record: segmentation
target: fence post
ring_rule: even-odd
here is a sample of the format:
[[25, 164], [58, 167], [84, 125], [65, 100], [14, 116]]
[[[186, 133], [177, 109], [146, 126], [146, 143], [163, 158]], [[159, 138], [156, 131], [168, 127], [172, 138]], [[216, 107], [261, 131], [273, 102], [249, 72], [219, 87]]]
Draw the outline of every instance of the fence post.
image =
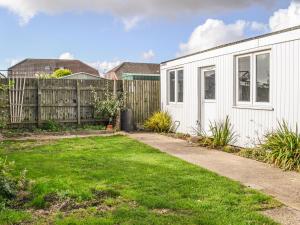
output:
[[80, 110], [80, 84], [78, 79], [76, 84], [77, 98], [77, 124], [79, 125], [81, 124], [80, 117], [81, 119]]
[[38, 78], [37, 81], [37, 126], [40, 127], [41, 125], [41, 94], [42, 96], [41, 89], [40, 81]]
[[77, 124], [80, 125], [81, 123], [81, 118], [80, 107], [81, 109], [80, 102], [80, 84], [78, 79], [77, 81], [76, 89], [77, 91]]

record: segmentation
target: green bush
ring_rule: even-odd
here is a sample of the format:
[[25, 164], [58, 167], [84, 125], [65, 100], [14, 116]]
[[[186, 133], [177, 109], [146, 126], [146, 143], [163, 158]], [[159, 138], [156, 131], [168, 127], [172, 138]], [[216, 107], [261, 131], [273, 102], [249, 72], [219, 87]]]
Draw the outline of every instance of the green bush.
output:
[[43, 122], [42, 129], [43, 130], [47, 131], [56, 132], [62, 130], [62, 126], [57, 122], [53, 120], [50, 120], [46, 121], [44, 124]]
[[210, 129], [212, 136], [212, 147], [224, 147], [230, 144], [234, 144], [236, 140], [236, 135], [234, 131], [233, 130], [233, 126], [230, 122], [230, 120], [228, 116], [227, 116], [225, 120], [226, 121], [216, 122], [210, 123]]
[[253, 159], [255, 160], [264, 162], [266, 158], [266, 154], [267, 154], [265, 150], [261, 148], [247, 148], [245, 149], [241, 149], [238, 153], [238, 155], [246, 158]]
[[164, 133], [165, 133], [169, 132], [172, 125], [172, 119], [169, 113], [167, 112], [162, 111], [154, 113], [145, 123], [144, 126], [145, 128], [155, 132]]
[[0, 196], [5, 199], [9, 199], [15, 196], [16, 194], [16, 184], [12, 175], [11, 174], [14, 164], [13, 162], [8, 162], [6, 158], [4, 159], [0, 157]]
[[20, 174], [20, 175], [16, 177], [13, 175], [14, 169], [14, 162], [8, 162], [6, 158], [5, 159], [1, 157], [0, 158], [0, 199], [5, 199], [9, 200], [14, 198], [17, 197], [17, 196], [19, 192], [27, 190], [29, 186], [29, 182], [26, 178], [26, 176], [27, 170], [23, 170]]
[[70, 75], [71, 73], [72, 75], [72, 71], [68, 69], [58, 69], [57, 71], [56, 69], [50, 77], [53, 78], [59, 78]]
[[273, 163], [277, 166], [285, 170], [296, 170], [300, 171], [300, 136], [297, 126], [295, 130], [292, 130], [284, 120], [281, 124], [280, 122], [278, 129], [270, 133], [265, 136], [265, 142], [261, 146], [267, 153], [266, 160], [271, 163]]
[[237, 147], [230, 145], [225, 146], [223, 147], [223, 151], [229, 153], [239, 153], [241, 149]]
[[98, 93], [94, 90], [92, 91], [93, 95], [93, 104], [95, 111], [95, 117], [98, 118], [102, 118], [107, 119], [109, 120], [109, 124], [113, 124], [112, 123], [117, 116], [120, 111], [124, 108], [125, 100], [125, 94], [118, 96], [113, 93], [106, 88], [105, 96], [104, 100], [101, 96], [98, 96]]

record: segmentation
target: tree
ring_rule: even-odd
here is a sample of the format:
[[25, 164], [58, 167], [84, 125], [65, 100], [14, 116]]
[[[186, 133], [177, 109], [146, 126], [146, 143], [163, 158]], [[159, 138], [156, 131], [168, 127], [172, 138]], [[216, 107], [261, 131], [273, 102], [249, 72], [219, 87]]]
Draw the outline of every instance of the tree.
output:
[[72, 74], [72, 71], [68, 69], [59, 69], [55, 71], [54, 71], [52, 75], [51, 74], [51, 78], [59, 78]]

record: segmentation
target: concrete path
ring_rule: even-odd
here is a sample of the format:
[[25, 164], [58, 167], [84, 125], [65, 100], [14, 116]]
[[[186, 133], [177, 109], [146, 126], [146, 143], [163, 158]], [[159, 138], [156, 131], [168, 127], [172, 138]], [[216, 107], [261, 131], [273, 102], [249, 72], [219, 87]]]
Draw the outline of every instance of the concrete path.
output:
[[[300, 224], [300, 173], [292, 172], [284, 172], [281, 170], [270, 165], [220, 151], [210, 150], [200, 147], [196, 147], [183, 140], [176, 139], [158, 134], [146, 133], [136, 133], [127, 135], [132, 138], [133, 138], [169, 154], [217, 173], [221, 175], [232, 179], [238, 181], [247, 186], [264, 192], [274, 197], [287, 206], [288, 207], [283, 207], [287, 213], [291, 214], [292, 219], [291, 223], [287, 221], [280, 221], [282, 217], [277, 218], [278, 221], [284, 223], [283, 224]], [[271, 212], [267, 213], [275, 219], [278, 214], [276, 212], [273, 217]]]

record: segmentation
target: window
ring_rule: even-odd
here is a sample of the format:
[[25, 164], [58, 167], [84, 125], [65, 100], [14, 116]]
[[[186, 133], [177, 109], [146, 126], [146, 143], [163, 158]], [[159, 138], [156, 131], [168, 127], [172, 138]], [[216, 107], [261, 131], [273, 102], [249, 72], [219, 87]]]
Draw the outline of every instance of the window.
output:
[[169, 82], [170, 82], [169, 87], [169, 91], [170, 89], [169, 95], [170, 99], [168, 100], [171, 102], [175, 102], [175, 71], [171, 71], [170, 73]]
[[236, 61], [237, 73], [237, 104], [256, 105], [268, 104], [270, 101], [270, 52], [262, 52], [260, 53], [254, 53], [242, 56], [237, 57]]
[[178, 102], [183, 102], [183, 70], [179, 70], [177, 73], [177, 92]]
[[251, 78], [251, 72], [250, 70], [251, 60], [250, 56], [246, 56], [248, 57], [242, 57], [238, 59], [238, 77], [239, 95], [239, 101], [248, 102], [250, 101], [250, 96], [251, 90], [250, 92]]
[[183, 101], [183, 93], [184, 87], [183, 89], [184, 81], [184, 73], [182, 69], [177, 69], [179, 70], [175, 70], [169, 71], [168, 82], [169, 100], [170, 103], [182, 103]]
[[204, 71], [204, 85], [205, 95], [204, 93], [205, 100], [215, 100], [215, 70], [207, 70], [209, 71]]
[[256, 55], [256, 102], [269, 102], [270, 79], [270, 54], [268, 53], [266, 54], [264, 54]]

